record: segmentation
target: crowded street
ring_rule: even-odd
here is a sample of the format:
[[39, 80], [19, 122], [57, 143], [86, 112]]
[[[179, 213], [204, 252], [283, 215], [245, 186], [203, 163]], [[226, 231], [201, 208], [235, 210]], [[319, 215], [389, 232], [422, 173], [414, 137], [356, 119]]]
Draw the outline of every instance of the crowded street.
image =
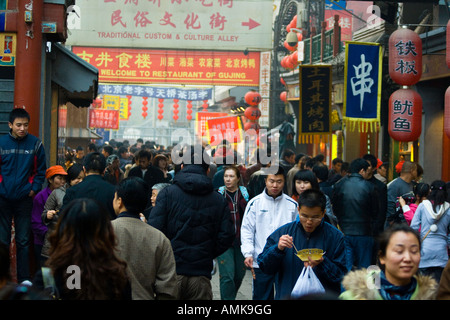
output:
[[317, 307], [326, 300], [336, 310], [344, 300], [450, 300], [450, 6], [447, 0], [372, 1], [334, 0], [116, 0], [0, 1], [0, 38], [4, 52], [0, 59], [0, 300], [115, 300], [157, 300], [154, 306], [169, 315], [214, 318], [241, 316], [269, 317], [289, 313], [301, 306]]

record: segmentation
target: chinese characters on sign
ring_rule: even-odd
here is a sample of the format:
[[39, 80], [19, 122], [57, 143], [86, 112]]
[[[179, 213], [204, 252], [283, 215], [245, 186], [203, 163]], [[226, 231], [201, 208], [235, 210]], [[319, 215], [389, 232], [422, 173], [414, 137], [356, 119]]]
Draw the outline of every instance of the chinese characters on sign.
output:
[[77, 0], [77, 5], [80, 9], [79, 27], [71, 30], [67, 44], [72, 45], [147, 48], [151, 42], [150, 47], [195, 49], [201, 47], [206, 49], [239, 50], [246, 48], [271, 49], [273, 0], [236, 1], [228, 0], [166, 0], [162, 1], [142, 0]]
[[89, 127], [94, 128], [117, 129], [119, 128], [119, 111], [115, 110], [97, 109], [89, 109]]
[[219, 112], [197, 112], [196, 115], [196, 134], [200, 137], [206, 136], [207, 134], [206, 124], [207, 120], [215, 118], [224, 117], [228, 116], [228, 114], [227, 113]]
[[415, 62], [416, 62], [413, 58], [412, 60], [408, 59], [408, 56], [414, 57], [417, 56], [416, 47], [414, 43], [410, 40], [406, 42], [400, 40], [394, 45], [400, 58], [396, 63], [396, 67], [395, 71], [401, 74], [407, 74], [411, 73], [416, 75], [418, 73], [416, 69]]
[[226, 117], [214, 118], [206, 120], [206, 126], [209, 142], [212, 145], [216, 145], [220, 143], [224, 139], [232, 143], [237, 143], [241, 142], [242, 138], [242, 126], [240, 120], [238, 116], [230, 116]]
[[99, 69], [99, 82], [130, 83], [165, 83], [203, 85], [259, 86], [260, 52], [249, 52], [247, 56], [242, 52], [198, 51], [153, 50], [137, 49], [115, 48], [72, 47], [73, 52], [90, 64]]
[[361, 54], [361, 63], [358, 65], [352, 65], [355, 70], [355, 77], [350, 77], [350, 81], [352, 90], [352, 95], [360, 97], [360, 109], [362, 113], [364, 102], [364, 97], [366, 93], [371, 93], [373, 84], [374, 84], [374, 80], [370, 78], [370, 74], [372, 70], [373, 66], [370, 62], [366, 62], [365, 54]]
[[325, 135], [331, 133], [331, 86], [332, 82], [331, 79], [332, 75], [331, 70], [331, 66], [327, 65], [316, 66], [306, 65], [301, 65], [299, 70], [300, 84], [300, 101], [299, 106], [300, 110], [299, 136], [299, 141], [303, 141], [302, 135]]
[[412, 101], [407, 100], [403, 101], [395, 99], [394, 103], [393, 110], [394, 115], [397, 115], [393, 121], [394, 123], [394, 131], [404, 131], [409, 132], [411, 131], [411, 127], [410, 116], [413, 116], [413, 112], [412, 109], [413, 105]]
[[406, 142], [409, 141], [414, 141], [418, 139], [421, 133], [422, 113], [422, 98], [416, 91], [409, 88], [405, 88], [394, 91], [389, 99], [388, 130], [389, 134], [394, 140]]
[[381, 90], [382, 62], [381, 45], [374, 43], [346, 42], [346, 56], [344, 88], [344, 111], [343, 120], [348, 127], [352, 132], [357, 127], [359, 131], [365, 132], [368, 131], [376, 132], [380, 119]]
[[261, 112], [261, 116], [258, 120], [260, 127], [269, 127], [269, 121], [270, 89], [270, 80], [271, 58], [271, 52], [261, 52], [260, 73], [260, 82], [259, 91], [262, 99], [259, 105], [259, 108]]
[[212, 98], [212, 88], [192, 89], [188, 89], [165, 87], [154, 87], [142, 85], [120, 84], [98, 84], [98, 94], [129, 95], [152, 98], [173, 99], [198, 101], [201, 100], [208, 100]]

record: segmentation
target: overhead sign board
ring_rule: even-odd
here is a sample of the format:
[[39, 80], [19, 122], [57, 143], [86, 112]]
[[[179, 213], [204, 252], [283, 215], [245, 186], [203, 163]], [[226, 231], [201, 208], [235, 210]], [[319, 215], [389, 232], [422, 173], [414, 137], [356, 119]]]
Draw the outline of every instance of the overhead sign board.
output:
[[146, 48], [150, 47], [159, 48], [173, 48], [194, 49], [198, 48], [218, 50], [260, 50], [272, 48], [273, 0], [238, 1], [234, 0], [99, 0], [77, 0], [71, 11], [67, 22], [69, 33], [66, 45]]
[[212, 85], [259, 86], [260, 52], [250, 52], [246, 55], [242, 52], [167, 50], [148, 50], [142, 49], [118, 48], [72, 47], [73, 52], [99, 70], [99, 82], [104, 83], [108, 82], [119, 83], [145, 83], [203, 85]]

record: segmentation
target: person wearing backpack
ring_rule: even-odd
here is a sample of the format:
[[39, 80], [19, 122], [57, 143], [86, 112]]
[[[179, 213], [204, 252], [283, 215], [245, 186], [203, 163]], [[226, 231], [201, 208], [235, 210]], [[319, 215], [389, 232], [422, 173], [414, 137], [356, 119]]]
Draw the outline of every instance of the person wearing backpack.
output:
[[219, 267], [220, 279], [220, 291], [222, 300], [235, 300], [237, 294], [246, 272], [246, 268], [244, 262], [245, 259], [241, 252], [240, 247], [241, 243], [240, 238], [240, 229], [242, 220], [249, 197], [248, 190], [244, 187], [238, 185], [241, 177], [239, 169], [235, 166], [229, 166], [224, 168], [224, 186], [220, 187], [217, 191], [225, 197], [225, 198], [231, 213], [231, 218], [236, 235], [232, 246], [217, 258]]

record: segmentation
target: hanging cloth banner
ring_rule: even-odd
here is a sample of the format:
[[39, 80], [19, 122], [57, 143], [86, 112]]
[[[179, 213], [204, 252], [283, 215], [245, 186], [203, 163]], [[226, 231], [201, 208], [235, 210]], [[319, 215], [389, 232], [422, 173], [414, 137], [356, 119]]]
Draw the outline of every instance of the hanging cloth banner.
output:
[[300, 94], [299, 107], [299, 143], [316, 143], [328, 141], [328, 137], [331, 133], [331, 111], [332, 73], [332, 69], [331, 65], [299, 65]]
[[381, 89], [382, 81], [382, 48], [380, 44], [376, 43], [346, 42], [345, 74], [344, 91], [343, 120], [347, 127], [353, 132], [357, 127], [359, 132], [374, 132], [378, 129], [380, 122]]
[[153, 87], [144, 85], [124, 84], [98, 84], [98, 93], [101, 94], [124, 95], [128, 95], [146, 97], [154, 98], [186, 100], [199, 101], [212, 99], [212, 88], [185, 89], [170, 87]]

